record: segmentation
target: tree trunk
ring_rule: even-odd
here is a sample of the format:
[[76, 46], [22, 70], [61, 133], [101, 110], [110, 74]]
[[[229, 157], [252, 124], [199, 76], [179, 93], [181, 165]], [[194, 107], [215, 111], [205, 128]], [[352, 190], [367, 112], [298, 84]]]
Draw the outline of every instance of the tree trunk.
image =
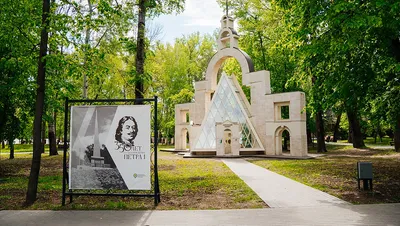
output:
[[[90, 38], [90, 33], [91, 31], [89, 26], [86, 30], [85, 43], [87, 49], [84, 58], [84, 63], [85, 67], [87, 63], [87, 51], [89, 50]], [[86, 71], [83, 75], [83, 99], [87, 99], [87, 91], [88, 87], [87, 76]], [[93, 8], [91, 2], [91, 0], [87, 0], [89, 9], [89, 15], [90, 19], [93, 12]]]
[[10, 139], [9, 142], [10, 156], [9, 158], [12, 159], [14, 159], [14, 139]]
[[5, 149], [5, 143], [3, 139], [2, 144], [2, 149]]
[[[48, 124], [48, 129], [49, 147], [49, 154], [50, 156], [54, 155], [58, 155], [56, 143], [55, 129], [54, 118]], [[54, 117], [54, 114], [53, 115]]]
[[58, 139], [57, 138], [57, 111], [54, 111], [54, 118], [53, 116], [54, 120], [54, 130], [56, 142], [56, 146], [58, 146], [60, 140]]
[[316, 115], [316, 126], [317, 144], [317, 152], [327, 152], [327, 150], [325, 144], [324, 136], [325, 136], [323, 120], [322, 115], [322, 110], [319, 110]]
[[147, 0], [139, 0], [138, 26], [137, 39], [137, 40], [136, 62], [135, 63], [136, 69], [135, 90], [135, 98], [143, 98], [144, 90], [143, 78], [144, 74], [145, 49], [145, 28], [146, 4]]
[[361, 126], [360, 128], [359, 120], [357, 116], [357, 111], [355, 110], [347, 110], [347, 114], [349, 122], [349, 126], [350, 124], [352, 129], [353, 147], [356, 148], [360, 148], [364, 147], [363, 135], [361, 131]]
[[395, 127], [394, 138], [395, 150], [396, 152], [400, 152], [400, 116], [397, 117], [396, 129]]
[[312, 138], [312, 134], [310, 129], [308, 129], [306, 130], [307, 136], [307, 143], [308, 145], [312, 145], [313, 143]]
[[337, 142], [339, 133], [340, 123], [341, 117], [341, 113], [339, 113], [337, 117], [337, 118], [334, 129], [333, 142]]
[[43, 112], [45, 92], [45, 75], [46, 59], [48, 39], [48, 33], [47, 28], [49, 23], [48, 19], [48, 15], [50, 11], [50, 0], [43, 0], [42, 21], [42, 26], [40, 47], [40, 51], [38, 63], [37, 87], [37, 91], [35, 107], [34, 130], [33, 151], [33, 155], [29, 179], [27, 192], [26, 197], [26, 204], [29, 205], [33, 204], [36, 200], [37, 194], [37, 190], [40, 167], [41, 157], [41, 148], [40, 150], [41, 142], [41, 128]]
[[46, 140], [45, 136], [46, 138], [45, 134], [46, 136], [46, 122], [42, 119], [41, 135], [41, 153], [45, 153], [45, 148]]
[[262, 54], [263, 64], [263, 70], [267, 70], [266, 62], [266, 58], [264, 49], [263, 40], [261, 32], [256, 33], [258, 34], [258, 37], [260, 42], [260, 46]]
[[[397, 112], [397, 122], [395, 127], [394, 136], [394, 142], [395, 150], [396, 152], [400, 152], [400, 115], [398, 111]], [[391, 50], [394, 57], [399, 64], [400, 62], [400, 41], [396, 36], [396, 38], [392, 40], [391, 46]]]
[[351, 125], [349, 121], [349, 125], [348, 138], [348, 143], [353, 143], [353, 130]]

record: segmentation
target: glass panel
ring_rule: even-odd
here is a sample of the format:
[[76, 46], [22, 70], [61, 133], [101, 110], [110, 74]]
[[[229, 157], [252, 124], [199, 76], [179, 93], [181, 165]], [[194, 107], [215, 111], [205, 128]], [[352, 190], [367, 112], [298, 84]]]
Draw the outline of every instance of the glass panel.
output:
[[255, 143], [253, 131], [251, 131], [249, 126], [244, 112], [242, 111], [241, 106], [244, 102], [238, 95], [239, 101], [235, 97], [236, 94], [233, 82], [225, 76], [223, 76], [219, 82], [220, 83], [214, 95], [210, 109], [206, 116], [207, 118], [203, 124], [202, 127], [198, 142], [195, 146], [196, 149], [212, 149], [216, 147], [216, 143], [215, 128], [216, 122], [222, 122], [228, 120], [239, 123], [240, 143], [242, 148], [250, 148], [255, 146], [254, 142]]
[[208, 133], [204, 136], [206, 137], [203, 148], [210, 148], [211, 147], [209, 143], [209, 133]]
[[215, 103], [214, 108], [219, 108], [221, 104], [221, 97], [220, 99], [219, 95], [215, 95]]
[[204, 140], [205, 140], [204, 133], [201, 133], [201, 134], [197, 143], [195, 147], [198, 149], [202, 149], [203, 148]]
[[210, 111], [213, 117], [215, 117], [215, 116], [217, 112], [216, 103], [213, 103], [211, 107]]

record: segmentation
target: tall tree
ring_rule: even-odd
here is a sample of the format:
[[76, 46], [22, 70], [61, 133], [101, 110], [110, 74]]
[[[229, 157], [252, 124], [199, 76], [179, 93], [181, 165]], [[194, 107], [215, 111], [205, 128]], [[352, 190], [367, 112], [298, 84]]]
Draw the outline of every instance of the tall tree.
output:
[[[83, 99], [87, 99], [87, 90], [88, 86], [87, 81], [87, 73], [84, 72], [83, 77], [83, 96], [82, 94]], [[91, 31], [90, 26], [87, 26], [86, 30], [85, 39], [85, 46], [88, 50], [90, 43], [90, 35]], [[93, 12], [93, 8], [91, 2], [91, 0], [87, 0], [89, 11], [88, 16], [91, 20]], [[84, 65], [86, 64], [88, 55], [85, 51], [84, 64]]]
[[139, 0], [138, 7], [138, 13], [137, 34], [136, 57], [135, 64], [136, 70], [134, 75], [135, 87], [135, 98], [144, 98], [144, 85], [145, 77], [147, 77], [144, 72], [145, 59], [146, 39], [145, 35], [146, 31], [146, 14], [158, 15], [164, 13], [171, 13], [174, 11], [179, 12], [183, 10], [184, 6], [185, 0]]
[[26, 198], [26, 204], [33, 204], [36, 200], [37, 194], [37, 190], [40, 167], [41, 159], [41, 152], [40, 148], [41, 138], [41, 128], [43, 112], [45, 93], [45, 77], [46, 61], [48, 38], [48, 31], [50, 7], [50, 0], [43, 0], [42, 17], [42, 26], [39, 57], [38, 64], [37, 87], [35, 110], [34, 126], [33, 155], [31, 169], [30, 173], [28, 186]]
[[139, 4], [138, 19], [137, 40], [137, 47], [135, 64], [136, 68], [136, 74], [137, 78], [135, 81], [135, 98], [143, 98], [144, 90], [144, 86], [143, 82], [144, 72], [145, 50], [145, 30], [146, 32], [145, 25], [146, 13], [147, 5], [146, 7], [147, 0], [139, 0]]
[[216, 51], [215, 41], [212, 36], [208, 35], [201, 36], [198, 32], [176, 39], [174, 44], [165, 44], [158, 42], [152, 50], [153, 54], [149, 55], [146, 65], [146, 72], [152, 75], [152, 81], [149, 94], [159, 96], [160, 104], [159, 111], [160, 109], [160, 130], [164, 136], [170, 138], [174, 136], [175, 116], [175, 112], [174, 108], [175, 104], [191, 102], [194, 95], [194, 90], [193, 83], [204, 79], [204, 72], [209, 61]]

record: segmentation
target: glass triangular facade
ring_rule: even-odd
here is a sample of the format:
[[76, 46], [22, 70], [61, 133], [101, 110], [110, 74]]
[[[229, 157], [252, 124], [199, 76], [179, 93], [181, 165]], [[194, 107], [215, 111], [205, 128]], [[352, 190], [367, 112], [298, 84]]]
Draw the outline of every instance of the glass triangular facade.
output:
[[245, 106], [241, 104], [245, 102], [241, 98], [241, 96], [236, 93], [237, 89], [234, 84], [231, 78], [223, 75], [220, 80], [212, 101], [211, 106], [203, 122], [200, 134], [194, 148], [197, 149], [216, 149], [216, 128], [215, 126], [217, 122], [223, 122], [228, 120], [232, 122], [238, 122], [239, 124], [241, 148], [256, 148], [260, 147], [255, 135], [254, 129], [250, 126], [250, 122], [247, 115]]

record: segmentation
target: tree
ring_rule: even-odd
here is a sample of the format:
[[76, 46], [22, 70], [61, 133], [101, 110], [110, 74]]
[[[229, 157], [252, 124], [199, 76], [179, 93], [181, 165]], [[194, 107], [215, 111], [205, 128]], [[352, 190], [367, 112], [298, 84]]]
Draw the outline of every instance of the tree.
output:
[[146, 73], [150, 74], [152, 78], [152, 82], [148, 94], [159, 96], [160, 109], [160, 130], [162, 134], [169, 138], [174, 137], [175, 115], [175, 104], [191, 102], [193, 100], [194, 92], [193, 83], [204, 79], [204, 73], [209, 61], [214, 54], [216, 49], [215, 42], [212, 36], [207, 35], [201, 36], [198, 32], [193, 34], [176, 39], [174, 45], [168, 44], [163, 44], [158, 42], [152, 50], [153, 54], [149, 54], [145, 69]]
[[[385, 97], [384, 93], [388, 94], [397, 86], [393, 79], [398, 74], [393, 49], [393, 40], [399, 40], [399, 20], [392, 20], [398, 16], [398, 4], [393, 1], [363, 1], [359, 2], [337, 1], [300, 1], [294, 2], [281, 0], [275, 2], [285, 10], [285, 23], [291, 34], [291, 41], [296, 44], [301, 64], [308, 64], [312, 61], [313, 76], [322, 81], [323, 86], [317, 91], [323, 93], [323, 99], [319, 100], [323, 103], [323, 109], [328, 109], [338, 101], [342, 102], [347, 113], [352, 130], [353, 146], [357, 148], [364, 146], [360, 124], [360, 119], [366, 115], [365, 107], [373, 97]], [[383, 85], [387, 91], [382, 92], [377, 89], [376, 85]], [[394, 116], [397, 117], [397, 113], [392, 112]], [[395, 104], [392, 109], [397, 109]], [[396, 120], [392, 120], [393, 126]]]
[[24, 1], [2, 1], [0, 4], [2, 11], [0, 18], [0, 28], [2, 31], [0, 38], [0, 141], [8, 140], [10, 149], [10, 158], [13, 158], [13, 143], [14, 139], [18, 138], [28, 126], [29, 116], [32, 112], [31, 106], [33, 93], [35, 85], [32, 81], [31, 75], [35, 70], [34, 65], [36, 61], [34, 53], [37, 49], [36, 29], [29, 24], [36, 24], [38, 11], [36, 2]]
[[138, 7], [138, 15], [137, 34], [136, 57], [135, 64], [136, 70], [134, 75], [135, 87], [135, 98], [144, 98], [144, 86], [145, 76], [144, 72], [145, 56], [146, 40], [145, 36], [146, 28], [145, 24], [146, 20], [146, 14], [149, 8], [151, 14], [157, 15], [161, 13], [172, 13], [173, 11], [180, 12], [184, 6], [185, 0], [139, 0]]
[[144, 88], [143, 82], [144, 72], [145, 50], [145, 22], [146, 10], [147, 8], [145, 4], [146, 4], [146, 0], [139, 0], [138, 24], [137, 35], [137, 43], [136, 58], [135, 63], [137, 78], [135, 81], [135, 98], [143, 98]]
[[50, 0], [43, 0], [42, 21], [42, 26], [39, 57], [38, 64], [37, 87], [35, 110], [34, 128], [33, 153], [31, 169], [30, 173], [27, 193], [26, 200], [26, 204], [30, 205], [34, 203], [36, 199], [39, 174], [40, 169], [41, 155], [40, 145], [41, 141], [41, 128], [43, 112], [45, 93], [45, 75], [46, 61], [48, 38], [48, 29], [49, 21], [48, 19], [50, 11]]

